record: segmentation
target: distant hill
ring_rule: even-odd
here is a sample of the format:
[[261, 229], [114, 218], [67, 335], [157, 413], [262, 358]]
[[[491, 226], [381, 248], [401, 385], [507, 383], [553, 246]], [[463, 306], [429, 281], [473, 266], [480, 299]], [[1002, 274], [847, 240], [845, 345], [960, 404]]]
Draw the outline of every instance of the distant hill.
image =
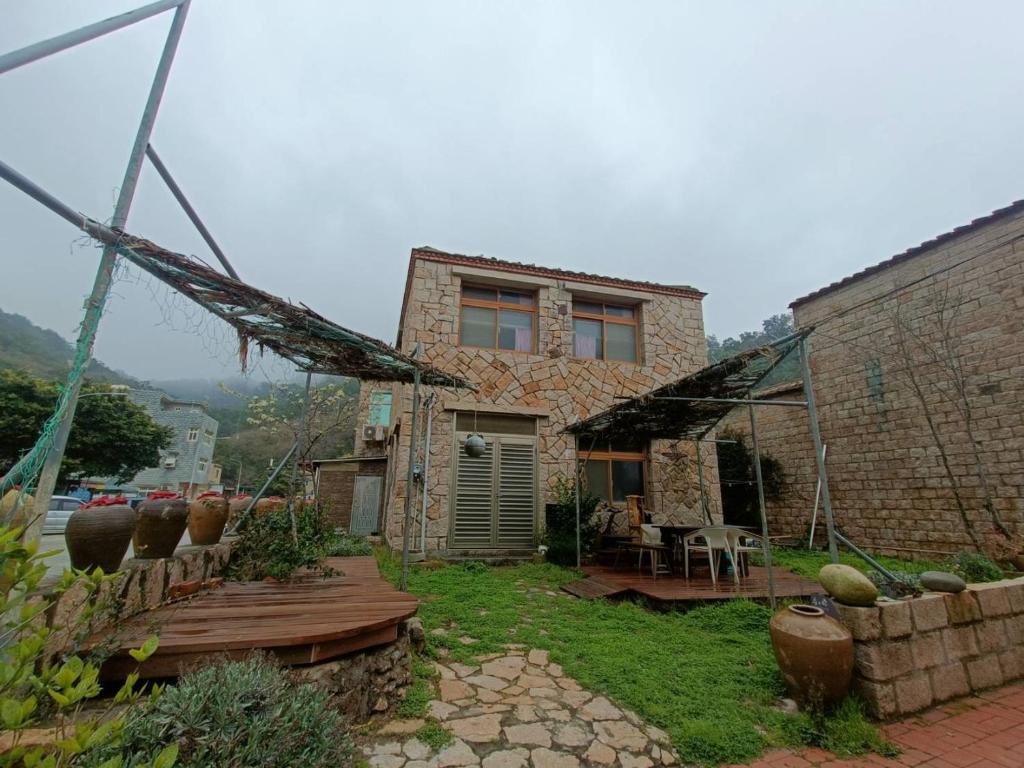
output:
[[[24, 370], [38, 377], [52, 380], [65, 378], [70, 369], [74, 354], [74, 346], [56, 332], [37, 326], [22, 315], [0, 311], [0, 369], [17, 369]], [[141, 383], [127, 374], [110, 368], [97, 360], [92, 360], [87, 373], [89, 379], [99, 382], [137, 386]]]

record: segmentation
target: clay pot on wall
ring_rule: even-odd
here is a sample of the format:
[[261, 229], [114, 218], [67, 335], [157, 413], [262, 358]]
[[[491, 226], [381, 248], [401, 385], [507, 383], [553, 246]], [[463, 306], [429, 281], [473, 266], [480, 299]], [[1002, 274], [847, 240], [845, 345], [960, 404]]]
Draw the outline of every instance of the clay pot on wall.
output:
[[218, 543], [223, 533], [229, 514], [229, 505], [227, 499], [215, 492], [210, 491], [202, 494], [189, 504], [189, 512], [187, 525], [192, 545], [212, 545]]
[[228, 501], [228, 505], [229, 513], [228, 522], [231, 527], [235, 525], [248, 507], [252, 500], [251, 496], [247, 494], [240, 494], [231, 497]]
[[120, 568], [133, 534], [136, 516], [124, 496], [112, 497], [101, 497], [78, 508], [69, 518], [65, 530], [65, 540], [72, 568], [90, 571], [99, 566], [106, 573], [114, 573]]
[[770, 634], [774, 653], [790, 695], [803, 707], [824, 708], [837, 703], [845, 697], [850, 687], [854, 662], [854, 649], [851, 633], [840, 623], [826, 614], [819, 608], [808, 605], [793, 605], [778, 611], [770, 621]]
[[134, 555], [139, 558], [159, 558], [172, 556], [187, 526], [189, 511], [187, 502], [177, 494], [166, 492], [157, 492], [151, 495], [136, 508], [136, 522], [133, 538]]
[[268, 513], [286, 509], [286, 500], [282, 497], [274, 496], [260, 499], [257, 503], [254, 511], [257, 516], [262, 516]]

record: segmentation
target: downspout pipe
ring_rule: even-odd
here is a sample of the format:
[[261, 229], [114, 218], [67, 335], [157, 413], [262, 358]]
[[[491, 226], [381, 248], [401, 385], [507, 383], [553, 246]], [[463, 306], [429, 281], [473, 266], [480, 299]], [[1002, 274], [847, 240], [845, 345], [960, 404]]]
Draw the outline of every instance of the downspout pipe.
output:
[[422, 481], [423, 485], [422, 494], [420, 529], [420, 552], [426, 555], [425, 539], [426, 541], [428, 496], [428, 483], [432, 428], [432, 418], [435, 396], [432, 392], [425, 400], [426, 418], [424, 453], [422, 468]]

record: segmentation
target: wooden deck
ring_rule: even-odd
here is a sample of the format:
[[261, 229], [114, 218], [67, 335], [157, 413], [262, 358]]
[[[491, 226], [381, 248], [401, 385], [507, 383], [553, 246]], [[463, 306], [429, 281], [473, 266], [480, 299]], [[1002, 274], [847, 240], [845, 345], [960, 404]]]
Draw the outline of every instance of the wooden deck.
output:
[[[120, 679], [136, 669], [143, 678], [176, 676], [180, 670], [211, 656], [243, 657], [254, 649], [266, 649], [288, 665], [310, 664], [395, 640], [399, 623], [415, 614], [418, 604], [415, 597], [398, 591], [380, 576], [373, 557], [331, 558], [325, 563], [342, 575], [325, 578], [314, 575], [289, 583], [229, 582], [218, 589], [136, 616], [116, 628], [115, 653], [101, 668], [103, 679]], [[128, 655], [129, 648], [137, 648], [153, 633], [160, 635], [158, 651], [140, 666]], [[95, 636], [95, 644], [109, 639]]]
[[[602, 565], [583, 566], [587, 578], [563, 586], [563, 590], [582, 598], [641, 596], [658, 603], [669, 604], [697, 603], [735, 599], [768, 600], [767, 568], [751, 567], [749, 576], [742, 578], [738, 589], [731, 578], [721, 577], [716, 587], [703, 570], [700, 576], [688, 579], [673, 575], [660, 575], [655, 581], [647, 569], [639, 575], [635, 566], [614, 568]], [[773, 568], [776, 596], [780, 598], [806, 598], [824, 592], [817, 582], [803, 578], [783, 569]]]

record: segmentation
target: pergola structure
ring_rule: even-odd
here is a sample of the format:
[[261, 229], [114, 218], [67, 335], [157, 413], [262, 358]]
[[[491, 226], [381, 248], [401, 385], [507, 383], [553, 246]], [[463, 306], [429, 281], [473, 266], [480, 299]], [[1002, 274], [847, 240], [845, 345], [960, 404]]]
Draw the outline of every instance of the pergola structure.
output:
[[[818, 475], [831, 559], [838, 562], [837, 538], [860, 554], [864, 555], [835, 531], [824, 460], [824, 450], [819, 429], [805, 341], [814, 329], [809, 328], [762, 346], [744, 351], [683, 378], [617, 404], [602, 412], [575, 423], [565, 430], [576, 437], [577, 567], [580, 563], [579, 499], [581, 478], [579, 452], [596, 441], [625, 437], [635, 440], [669, 439], [694, 441], [697, 449], [702, 508], [707, 513], [699, 442], [735, 407], [745, 405], [749, 413], [765, 563], [767, 569], [770, 601], [775, 605], [775, 593], [771, 562], [771, 551], [761, 470], [755, 407], [766, 406], [807, 408], [815, 448]], [[795, 351], [800, 355], [805, 400], [760, 400], [752, 398], [752, 390], [786, 357]]]

